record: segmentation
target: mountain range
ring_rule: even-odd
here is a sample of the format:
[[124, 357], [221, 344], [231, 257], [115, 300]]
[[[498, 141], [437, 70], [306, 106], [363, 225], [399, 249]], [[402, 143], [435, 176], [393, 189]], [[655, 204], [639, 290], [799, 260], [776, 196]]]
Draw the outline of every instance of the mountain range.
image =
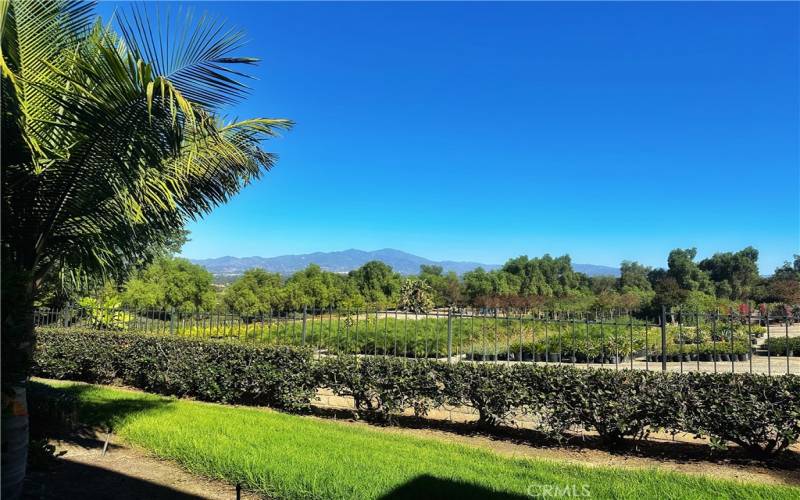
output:
[[[330, 252], [318, 252], [307, 254], [278, 256], [274, 257], [235, 257], [229, 256], [205, 259], [190, 259], [193, 263], [201, 265], [214, 275], [238, 275], [251, 268], [261, 268], [267, 271], [288, 275], [303, 269], [313, 263], [318, 265], [324, 270], [339, 273], [345, 273], [355, 269], [372, 260], [377, 260], [385, 263], [401, 274], [406, 275], [417, 274], [422, 264], [441, 266], [445, 272], [453, 271], [460, 275], [479, 267], [489, 271], [502, 266], [495, 264], [485, 264], [474, 262], [448, 261], [435, 261], [395, 249], [384, 249], [373, 251], [350, 249], [349, 250]], [[607, 266], [575, 263], [573, 269], [591, 276], [619, 276], [619, 269]]]

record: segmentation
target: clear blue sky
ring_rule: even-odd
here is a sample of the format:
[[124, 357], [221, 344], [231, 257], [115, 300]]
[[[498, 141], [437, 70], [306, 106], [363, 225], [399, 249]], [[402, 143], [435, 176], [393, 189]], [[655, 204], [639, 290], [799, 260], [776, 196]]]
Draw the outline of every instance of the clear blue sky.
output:
[[[248, 31], [251, 41], [242, 54], [261, 58], [250, 98], [231, 112], [236, 116], [290, 117], [297, 128], [266, 146], [281, 155], [277, 168], [202, 221], [190, 225], [192, 241], [183, 250], [187, 257], [243, 256], [391, 247], [433, 258], [501, 263], [513, 255], [570, 254], [575, 262], [616, 265], [625, 258], [663, 267], [670, 248], [697, 246], [701, 257], [753, 245], [760, 250], [762, 274], [800, 251], [799, 3], [625, 3], [603, 4], [555, 3], [460, 4], [388, 3], [205, 3], [196, 6]], [[99, 11], [107, 16], [114, 4], [102, 4]]]

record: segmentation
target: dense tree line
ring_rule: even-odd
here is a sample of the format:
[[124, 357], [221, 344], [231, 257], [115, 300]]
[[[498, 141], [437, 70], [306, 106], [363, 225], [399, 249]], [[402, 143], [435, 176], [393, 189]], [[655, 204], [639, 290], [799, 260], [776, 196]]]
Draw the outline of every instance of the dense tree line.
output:
[[402, 276], [385, 263], [372, 261], [346, 274], [326, 271], [314, 264], [288, 277], [258, 269], [249, 270], [226, 285], [212, 285], [213, 276], [203, 268], [184, 259], [162, 256], [116, 289], [103, 288], [103, 297], [114, 296], [112, 303], [139, 309], [231, 310], [250, 316], [304, 308], [362, 308], [366, 307], [397, 308], [419, 312], [436, 308], [471, 306], [489, 308], [592, 310], [655, 313], [663, 306], [671, 309], [709, 310], [748, 307], [766, 303], [781, 311], [800, 304], [800, 256], [778, 268], [769, 278], [758, 276], [758, 250], [748, 247], [738, 252], [719, 253], [697, 262], [697, 249], [675, 249], [668, 255], [666, 268], [651, 268], [629, 260], [621, 262], [619, 277], [603, 276], [590, 277], [574, 270], [569, 256], [532, 258], [522, 256], [508, 260], [501, 268], [489, 271], [479, 268], [459, 276], [438, 266], [421, 266], [418, 276]]

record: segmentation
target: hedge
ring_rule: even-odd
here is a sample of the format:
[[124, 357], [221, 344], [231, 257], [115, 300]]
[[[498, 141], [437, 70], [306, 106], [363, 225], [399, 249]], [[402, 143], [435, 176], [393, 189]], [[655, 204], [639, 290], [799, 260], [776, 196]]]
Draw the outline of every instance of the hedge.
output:
[[309, 350], [284, 347], [261, 347], [229, 342], [214, 342], [165, 337], [89, 331], [51, 331], [38, 331], [33, 371], [40, 376], [98, 383], [121, 384], [160, 394], [190, 397], [206, 401], [270, 406], [283, 409], [296, 410], [308, 407], [316, 389], [314, 374], [310, 369], [312, 357]]
[[383, 357], [327, 356], [316, 361], [308, 350], [284, 347], [260, 347], [240, 343], [76, 330], [38, 332], [34, 374], [45, 377], [134, 386], [147, 391], [225, 403], [262, 405], [295, 411], [309, 408], [317, 389], [326, 387], [338, 395], [353, 397], [359, 416], [389, 423], [407, 409], [422, 417], [431, 409], [446, 406], [468, 406], [479, 414], [479, 425], [489, 428], [507, 422], [514, 416], [530, 416], [539, 429], [560, 440], [575, 428], [596, 431], [607, 444], [620, 445], [630, 439], [645, 439], [652, 429], [708, 437], [715, 448], [732, 442], [756, 453], [776, 453], [800, 438], [800, 377], [794, 375], [774, 376], [745, 374], [673, 373], [621, 370], [460, 362], [456, 363]]

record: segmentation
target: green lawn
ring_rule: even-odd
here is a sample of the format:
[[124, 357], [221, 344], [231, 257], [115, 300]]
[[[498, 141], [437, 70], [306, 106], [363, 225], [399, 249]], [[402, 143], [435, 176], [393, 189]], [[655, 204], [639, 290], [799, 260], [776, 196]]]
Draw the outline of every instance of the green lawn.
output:
[[429, 497], [494, 498], [530, 498], [526, 493], [546, 493], [544, 487], [556, 487], [552, 491], [581, 495], [584, 484], [593, 498], [677, 499], [718, 498], [800, 498], [800, 488], [746, 484], [654, 470], [589, 467], [543, 460], [509, 458], [476, 448], [429, 439], [417, 438], [334, 422], [258, 409], [201, 403], [70, 382], [38, 381], [31, 389], [32, 399], [70, 393], [78, 399], [80, 421], [90, 425], [105, 426], [110, 424], [119, 436], [162, 457], [176, 460], [191, 471], [234, 483], [241, 482], [246, 488], [281, 498], [425, 498]]

